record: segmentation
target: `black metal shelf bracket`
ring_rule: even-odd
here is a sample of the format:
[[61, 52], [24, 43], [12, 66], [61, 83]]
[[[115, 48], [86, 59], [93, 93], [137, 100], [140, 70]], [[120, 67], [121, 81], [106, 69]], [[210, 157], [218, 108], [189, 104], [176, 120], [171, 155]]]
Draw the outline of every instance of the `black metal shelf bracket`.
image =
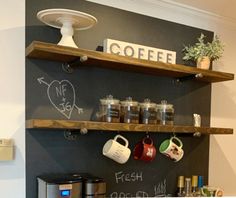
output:
[[88, 133], [88, 132], [87, 128], [81, 128], [80, 131], [76, 130], [64, 130], [64, 138], [70, 141], [74, 141], [77, 140], [77, 139], [79, 135], [79, 133], [82, 135], [84, 135]]
[[74, 67], [80, 65], [82, 63], [87, 61], [88, 59], [88, 57], [86, 56], [81, 56], [81, 57], [70, 62], [68, 62], [62, 63], [62, 67], [63, 71], [65, 71], [67, 73], [73, 73], [74, 69]]
[[201, 137], [201, 133], [199, 132], [194, 132], [193, 135], [193, 137]]
[[201, 73], [197, 73], [199, 74], [194, 74], [182, 77], [178, 78], [175, 79], [176, 84], [177, 83], [180, 83], [185, 81], [192, 80], [196, 78], [198, 79], [199, 78], [203, 78], [203, 74]]

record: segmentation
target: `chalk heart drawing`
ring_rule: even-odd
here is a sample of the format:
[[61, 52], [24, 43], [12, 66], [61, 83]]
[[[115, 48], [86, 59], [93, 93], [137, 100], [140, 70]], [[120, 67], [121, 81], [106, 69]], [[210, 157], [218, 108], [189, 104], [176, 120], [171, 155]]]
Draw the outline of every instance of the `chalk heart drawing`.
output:
[[75, 91], [73, 85], [67, 80], [57, 81], [59, 80], [55, 80], [51, 82], [48, 87], [47, 90], [48, 97], [53, 106], [61, 113], [69, 119], [70, 119], [72, 112], [75, 106]]

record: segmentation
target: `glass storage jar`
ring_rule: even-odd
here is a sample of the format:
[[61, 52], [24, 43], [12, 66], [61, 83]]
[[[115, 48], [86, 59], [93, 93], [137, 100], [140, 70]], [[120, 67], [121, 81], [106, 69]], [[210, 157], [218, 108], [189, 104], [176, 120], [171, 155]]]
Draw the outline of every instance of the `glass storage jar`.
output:
[[140, 106], [140, 123], [145, 124], [156, 124], [157, 120], [157, 110], [156, 103], [153, 103], [149, 100], [151, 99], [145, 99], [144, 102], [139, 104]]
[[126, 123], [133, 123], [138, 124], [139, 122], [139, 109], [140, 109], [139, 105], [137, 101], [132, 100], [132, 97], [127, 97], [126, 100], [122, 101], [121, 102], [121, 122]]
[[157, 124], [166, 125], [173, 125], [174, 123], [174, 109], [172, 104], [168, 104], [166, 100], [162, 100], [161, 103], [162, 104], [157, 104]]
[[113, 122], [117, 123], [120, 122], [120, 104], [118, 99], [114, 99], [112, 95], [108, 95], [106, 98], [100, 99], [100, 113], [101, 121], [106, 122]]

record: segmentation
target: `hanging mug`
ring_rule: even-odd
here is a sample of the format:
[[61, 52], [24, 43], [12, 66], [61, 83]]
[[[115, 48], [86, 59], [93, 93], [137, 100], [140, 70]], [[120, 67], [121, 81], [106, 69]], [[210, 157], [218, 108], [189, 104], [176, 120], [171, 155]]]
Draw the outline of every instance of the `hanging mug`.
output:
[[160, 153], [164, 154], [165, 155], [174, 161], [177, 162], [182, 159], [182, 158], [184, 154], [183, 148], [182, 150], [183, 145], [182, 141], [178, 138], [174, 136], [169, 139], [163, 141], [160, 146], [159, 149]]
[[150, 162], [151, 161], [155, 158], [156, 154], [156, 149], [154, 145], [153, 144], [153, 140], [149, 137], [145, 137], [144, 139], [137, 144], [136, 145], [133, 152], [134, 154], [134, 159], [138, 160], [142, 160], [146, 162]]
[[[127, 139], [120, 135], [116, 135], [113, 139], [108, 140], [103, 147], [103, 155], [121, 164], [123, 164], [127, 162], [130, 156], [131, 152], [129, 148], [128, 147], [129, 144]], [[123, 146], [121, 143], [117, 142], [117, 139], [122, 139], [125, 144]]]

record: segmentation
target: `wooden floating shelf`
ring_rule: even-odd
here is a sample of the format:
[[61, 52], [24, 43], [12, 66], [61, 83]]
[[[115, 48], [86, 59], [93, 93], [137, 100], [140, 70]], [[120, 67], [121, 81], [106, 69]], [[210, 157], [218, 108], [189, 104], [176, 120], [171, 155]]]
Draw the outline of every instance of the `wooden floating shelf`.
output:
[[233, 134], [233, 129], [229, 128], [222, 128], [204, 127], [182, 126], [173, 126], [161, 125], [141, 124], [137, 124], [115, 123], [100, 122], [88, 121], [84, 121], [62, 120], [51, 120], [35, 119], [31, 119], [26, 121], [26, 128], [29, 129], [59, 129], [78, 130], [85, 129], [90, 130], [107, 131], [111, 131], [134, 132], [148, 132], [171, 133], [189, 133], [189, 134], [198, 132], [202, 134]]
[[65, 62], [67, 63], [76, 62], [82, 57], [86, 56], [89, 59], [79, 64], [80, 66], [95, 67], [100, 67], [119, 70], [124, 70], [143, 73], [148, 74], [178, 78], [193, 76], [200, 74], [203, 76], [200, 78], [194, 78], [197, 80], [208, 82], [218, 82], [232, 80], [234, 79], [234, 74], [216, 71], [199, 69], [195, 67], [193, 67], [175, 64], [169, 64], [161, 62], [150, 61], [146, 60], [142, 60], [134, 58], [115, 55], [102, 52], [95, 51], [83, 49], [61, 46], [54, 44], [46, 43], [37, 41], [33, 41], [26, 49], [26, 56], [30, 58], [45, 59], [45, 60]]

